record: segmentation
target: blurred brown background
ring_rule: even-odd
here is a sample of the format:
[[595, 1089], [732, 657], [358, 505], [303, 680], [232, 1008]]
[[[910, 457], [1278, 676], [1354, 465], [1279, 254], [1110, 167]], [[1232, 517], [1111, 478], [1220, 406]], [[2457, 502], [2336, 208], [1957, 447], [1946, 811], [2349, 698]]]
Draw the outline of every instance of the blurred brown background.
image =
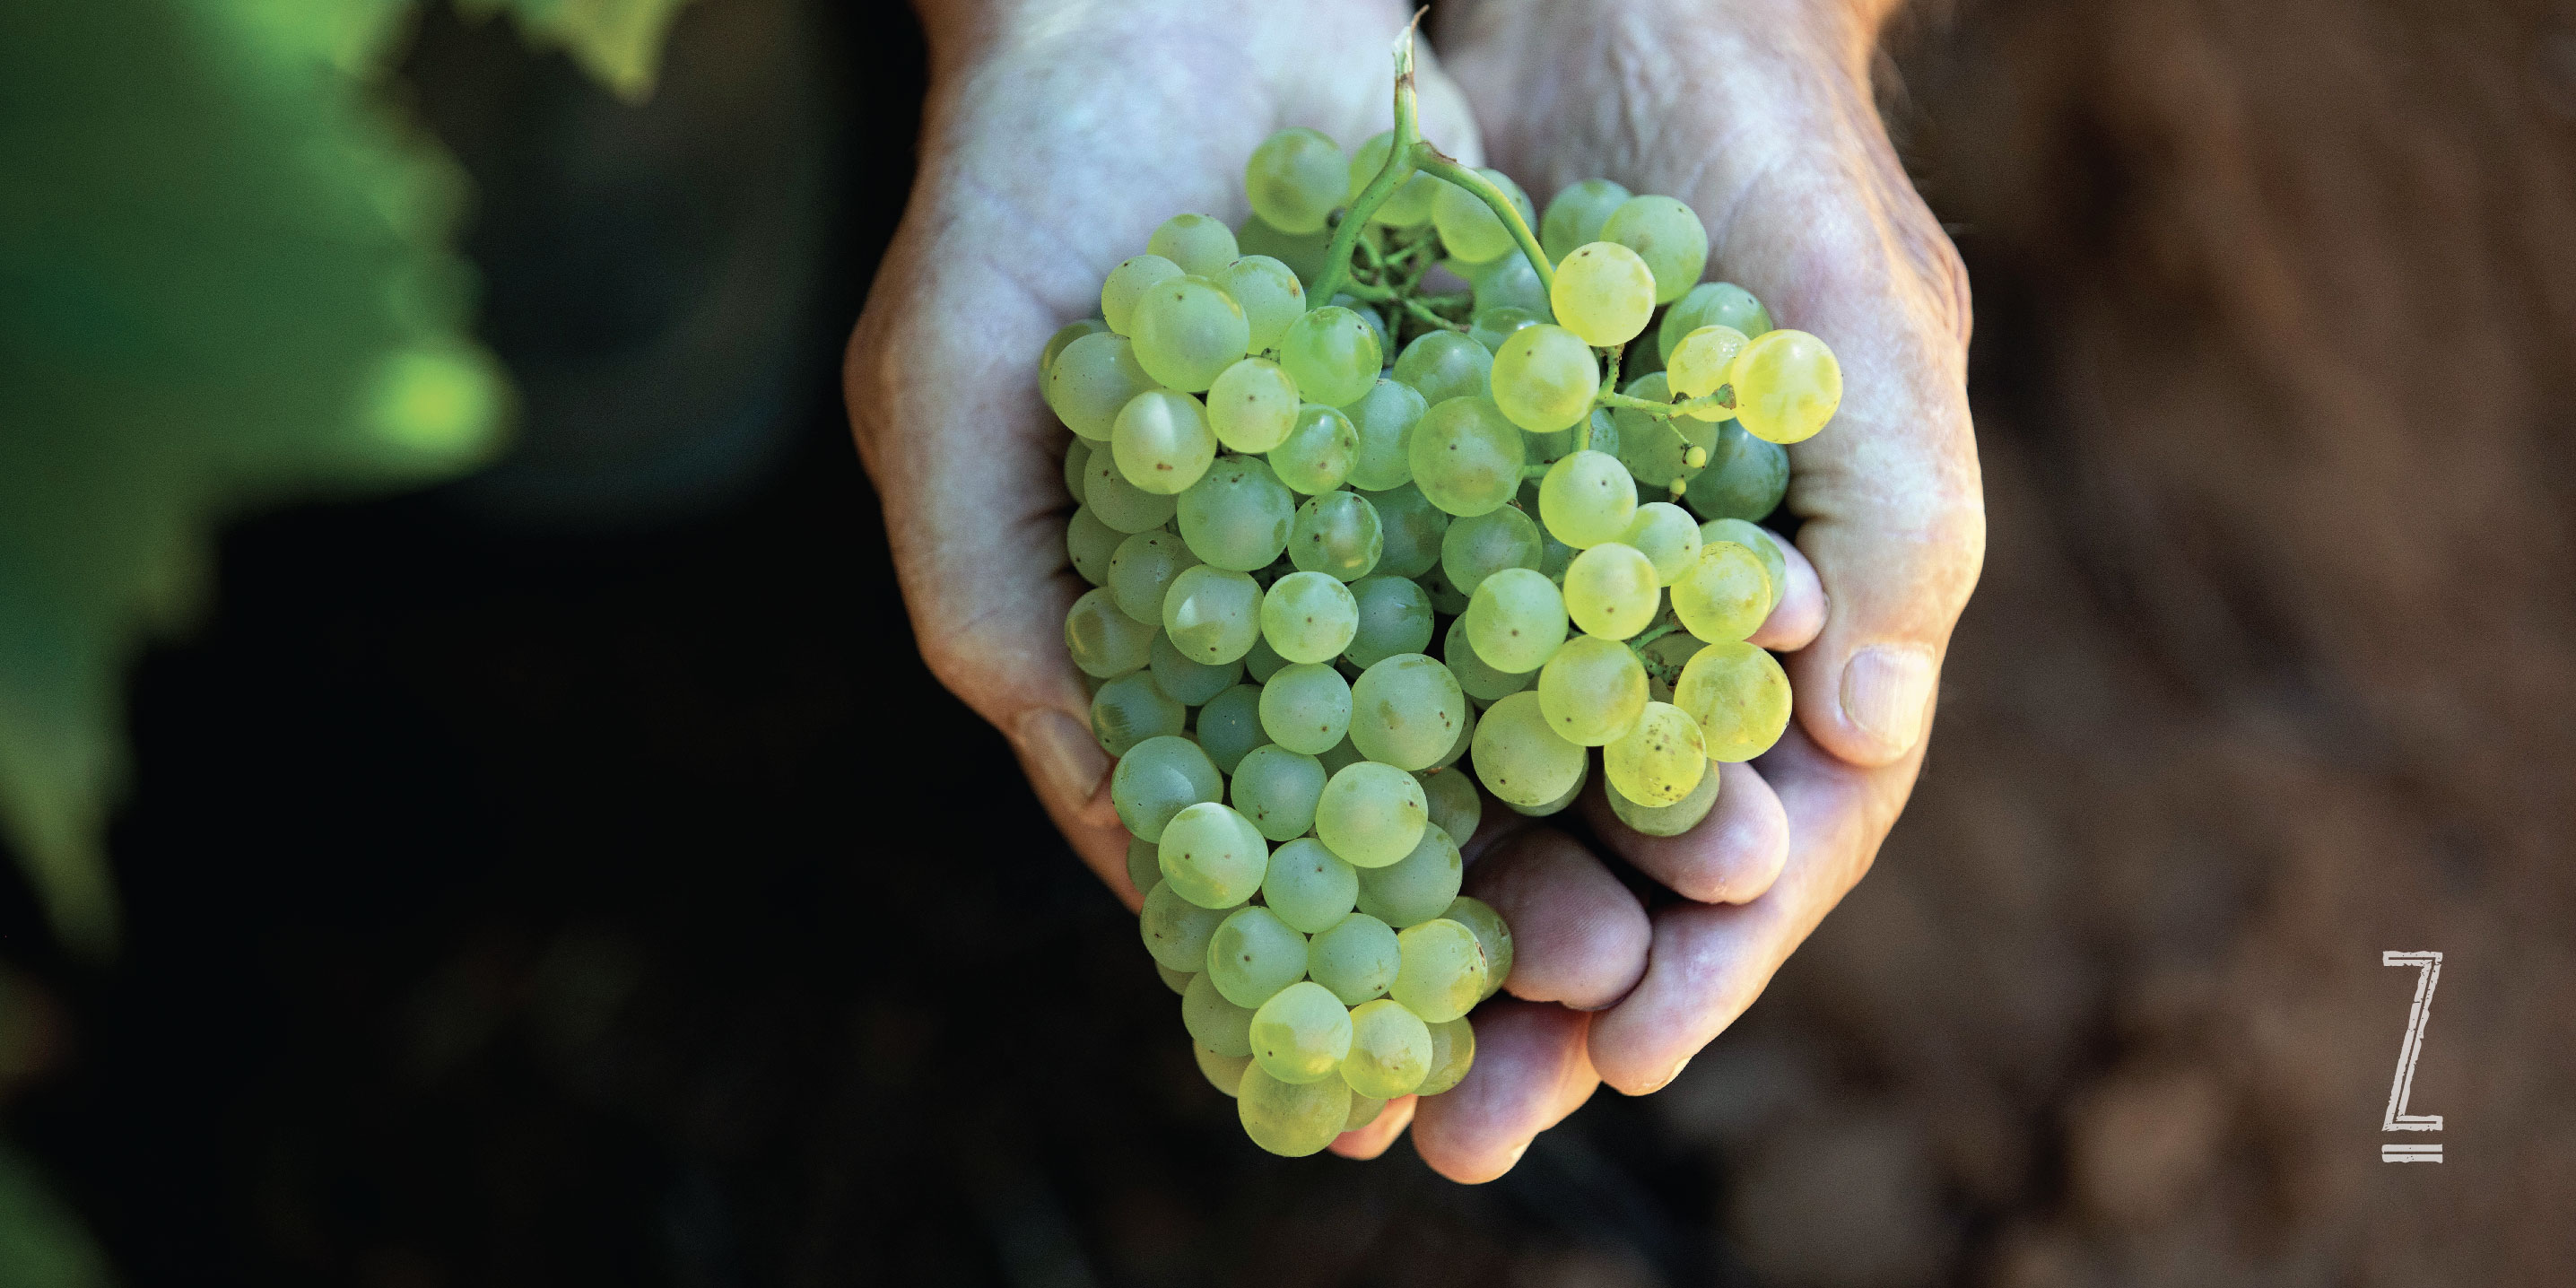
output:
[[[920, 86], [918, 34], [903, 13], [780, 0], [699, 0], [679, 21], [661, 94], [629, 110], [498, 32], [433, 17], [408, 65], [422, 115], [475, 172], [488, 334], [529, 392], [529, 446], [503, 472], [421, 499], [300, 511], [244, 526], [227, 544], [219, 616], [140, 677], [135, 795], [114, 837], [134, 948], [114, 973], [52, 956], [22, 887], [0, 892], [0, 931], [51, 1035], [10, 1119], [133, 1283], [1303, 1285], [2550, 1284], [2576, 1276], [2576, 424], [2576, 10], [2553, 4], [1967, 0], [1910, 14], [1882, 70], [1899, 141], [1972, 268], [1979, 316], [1973, 382], [1993, 532], [1985, 581], [1959, 632], [1925, 781], [1874, 871], [1741, 1024], [1656, 1098], [1599, 1097], [1492, 1187], [1451, 1187], [1401, 1151], [1372, 1166], [1254, 1156], [1196, 1073], [1126, 916], [1068, 860], [1029, 801], [976, 795], [1003, 749], [920, 672], [835, 400], [834, 353], [902, 200]], [[2447, 953], [2411, 1109], [2446, 1117], [2442, 1165], [2383, 1165], [2379, 1127], [2416, 973], [2379, 964], [2387, 948]]]

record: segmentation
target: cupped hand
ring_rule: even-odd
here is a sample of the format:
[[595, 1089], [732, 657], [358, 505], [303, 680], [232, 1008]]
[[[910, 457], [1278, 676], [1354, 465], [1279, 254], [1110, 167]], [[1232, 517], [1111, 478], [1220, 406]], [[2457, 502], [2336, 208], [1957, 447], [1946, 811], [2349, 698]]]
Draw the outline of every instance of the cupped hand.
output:
[[[1323, 0], [1286, 6], [1253, 0], [1138, 0], [1053, 4], [933, 2], [921, 6], [932, 67], [913, 193], [845, 354], [845, 390], [859, 448], [882, 503], [897, 570], [920, 651], [939, 680], [1006, 736], [1050, 815], [1090, 866], [1133, 907], [1140, 898], [1124, 873], [1126, 838], [1107, 799], [1108, 759], [1089, 730], [1087, 694], [1062, 642], [1065, 612], [1086, 587], [1067, 561], [1062, 458], [1069, 436], [1039, 397], [1038, 354], [1056, 328], [1097, 311], [1102, 278], [1173, 214], [1196, 211], [1240, 223], [1244, 161], [1261, 140], [1286, 125], [1314, 126], [1351, 147], [1391, 124], [1389, 47], [1411, 12], [1391, 0]], [[1461, 96], [1427, 57], [1420, 71], [1422, 121], [1431, 135], [1470, 160], [1481, 153]]]
[[1445, 14], [1441, 36], [1495, 161], [1540, 200], [1573, 180], [1601, 176], [1692, 204], [1711, 232], [1710, 276], [1747, 286], [1783, 325], [1818, 334], [1840, 357], [1846, 389], [1838, 415], [1819, 436], [1793, 447], [1788, 509], [1799, 518], [1788, 594], [1755, 642], [1786, 652], [1797, 717], [1778, 747], [1752, 766], [1726, 765], [1717, 809], [1684, 838], [1649, 839], [1619, 824], [1594, 785], [1582, 807], [1606, 848], [1672, 893], [1646, 902], [1564, 831], [1513, 817], [1482, 830], [1467, 886], [1502, 911], [1516, 932], [1512, 995], [1478, 1010], [1479, 1058], [1465, 1081], [1444, 1096], [1402, 1107], [1336, 1147], [1356, 1157], [1382, 1150], [1410, 1117], [1417, 1150], [1443, 1175], [1473, 1182], [1506, 1172], [1534, 1136], [1580, 1105], [1601, 1081], [1631, 1095], [1659, 1089], [1757, 997], [1779, 966], [1866, 871], [1917, 777], [1947, 639], [1979, 573], [1985, 539], [1979, 476], [1964, 389], [1969, 297], [1957, 255], [1907, 180], [1874, 109], [1867, 74], [1884, 5], [1843, 0], [1766, 0], [1727, 6], [1575, 0], [1484, 0]]

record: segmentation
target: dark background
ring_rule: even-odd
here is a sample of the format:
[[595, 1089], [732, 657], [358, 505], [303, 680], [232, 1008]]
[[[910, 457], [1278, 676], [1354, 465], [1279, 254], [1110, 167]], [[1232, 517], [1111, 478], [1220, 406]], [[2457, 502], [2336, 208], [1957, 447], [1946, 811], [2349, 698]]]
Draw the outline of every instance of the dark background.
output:
[[[406, 69], [420, 114], [474, 174], [487, 335], [523, 384], [527, 433], [502, 469], [437, 494], [264, 517], [227, 538], [217, 615], [136, 677], [134, 788], [112, 838], [130, 948], [113, 971], [60, 958], [15, 877], [0, 892], [0, 953], [51, 999], [52, 1060], [9, 1117], [132, 1284], [1328, 1284], [2550, 1283], [2576, 1269], [2576, 906], [2568, 873], [2575, 812], [2576, 20], [2548, 4], [1967, 3], [1912, 15], [1881, 72], [1902, 149], [1971, 265], [1980, 317], [1973, 380], [1994, 530], [1987, 577], [1956, 641], [1926, 779], [1873, 874], [1743, 1021], [1656, 1098], [1600, 1096], [1489, 1187], [1441, 1182], [1401, 1147], [1373, 1165], [1259, 1155], [1197, 1072], [1127, 915], [1063, 851], [993, 737], [921, 669], [838, 403], [837, 348], [904, 199], [922, 79], [919, 33], [901, 12], [779, 0], [699, 0], [680, 19], [660, 94], [627, 109], [509, 34], [432, 11]], [[2446, 1164], [2384, 1167], [2378, 1125], [2414, 974], [2378, 966], [2384, 948], [2449, 953], [2412, 1108], [2448, 1115]]]

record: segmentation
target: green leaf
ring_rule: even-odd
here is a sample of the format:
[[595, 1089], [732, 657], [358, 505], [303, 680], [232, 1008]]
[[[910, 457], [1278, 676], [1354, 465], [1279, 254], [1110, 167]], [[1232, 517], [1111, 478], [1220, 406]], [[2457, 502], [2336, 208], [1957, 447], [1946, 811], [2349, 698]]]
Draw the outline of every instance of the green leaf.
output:
[[480, 17], [507, 8], [530, 43], [543, 48], [563, 48], [592, 76], [630, 103], [650, 95], [657, 73], [665, 34], [685, 0], [458, 0], [459, 10]]
[[0, 265], [0, 819], [65, 939], [94, 952], [113, 947], [116, 905], [101, 859], [102, 824], [123, 772], [121, 672], [145, 638], [182, 627], [205, 600], [215, 523], [252, 504], [408, 486], [457, 474], [493, 453], [508, 400], [503, 374], [468, 332], [475, 278], [449, 245], [465, 189], [454, 163], [375, 98], [367, 86], [405, 12], [386, 0], [95, 0], [0, 8]]

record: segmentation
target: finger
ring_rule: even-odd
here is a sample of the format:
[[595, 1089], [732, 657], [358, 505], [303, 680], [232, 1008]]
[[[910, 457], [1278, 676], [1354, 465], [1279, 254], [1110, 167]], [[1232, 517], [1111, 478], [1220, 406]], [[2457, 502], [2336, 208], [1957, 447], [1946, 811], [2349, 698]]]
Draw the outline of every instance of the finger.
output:
[[1865, 872], [1914, 779], [1920, 752], [1893, 766], [1855, 767], [1823, 751], [1795, 727], [1761, 763], [1788, 816], [1792, 844], [1786, 865], [1762, 897], [1732, 905], [1676, 904], [1656, 910], [1648, 969], [1636, 989], [1616, 1006], [1597, 1015], [1589, 1034], [1589, 1055], [1604, 1082], [1630, 1095], [1666, 1086], [1696, 1052], [1734, 1021], [1762, 992], [1779, 966]]
[[1610, 1005], [1626, 994], [1644, 973], [1651, 931], [1637, 898], [1575, 840], [1552, 828], [1540, 827], [1522, 833], [1488, 853], [1469, 873], [1466, 891], [1493, 906], [1512, 928], [1515, 953], [1508, 988], [1514, 996], [1588, 1010]]
[[1386, 1102], [1376, 1120], [1358, 1129], [1342, 1133], [1328, 1148], [1337, 1155], [1354, 1160], [1374, 1159], [1385, 1152], [1413, 1119], [1418, 1097], [1408, 1095]]
[[1587, 1056], [1585, 1034], [1592, 1016], [1551, 1005], [1498, 999], [1475, 1012], [1476, 1053], [1467, 1077], [1446, 1093], [1419, 1101], [1411, 1130], [1416, 1151], [1435, 1172], [1460, 1183], [1481, 1183], [1506, 1173], [1518, 1160], [1536, 1134], [1556, 1124], [1586, 1100], [1599, 1083]]
[[1647, 836], [1622, 823], [1601, 789], [1587, 791], [1582, 806], [1597, 835], [1616, 854], [1683, 897], [1702, 904], [1745, 903], [1765, 893], [1779, 873], [1788, 853], [1788, 819], [1776, 794], [1752, 764], [1712, 763], [1709, 772], [1720, 774], [1721, 788], [1708, 816], [1688, 832], [1672, 837]]
[[1762, 625], [1748, 638], [1750, 643], [1777, 652], [1793, 652], [1807, 647], [1820, 633], [1827, 616], [1827, 605], [1820, 581], [1811, 562], [1795, 544], [1776, 534], [1771, 534], [1784, 562], [1782, 595]]

